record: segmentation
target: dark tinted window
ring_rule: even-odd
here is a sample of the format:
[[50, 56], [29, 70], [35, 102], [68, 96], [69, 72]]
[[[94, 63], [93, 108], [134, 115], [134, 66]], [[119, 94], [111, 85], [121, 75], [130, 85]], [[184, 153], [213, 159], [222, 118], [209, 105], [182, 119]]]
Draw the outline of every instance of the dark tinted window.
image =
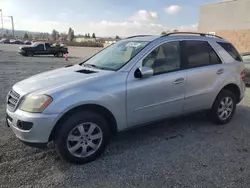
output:
[[38, 44], [40, 45], [37, 45], [36, 49], [39, 50], [44, 50], [44, 45], [42, 44]]
[[220, 58], [218, 56], [214, 50], [212, 48], [208, 42], [204, 41], [187, 41], [185, 42], [186, 46], [186, 52], [188, 60], [188, 67], [191, 68], [209, 65], [212, 64], [220, 64], [221, 62]]
[[221, 60], [218, 55], [208, 43], [208, 47], [210, 51], [210, 64], [221, 64], [222, 63]]
[[50, 44], [49, 43], [45, 43], [45, 47], [46, 49], [50, 48]]
[[238, 61], [242, 61], [242, 59], [240, 55], [237, 50], [236, 50], [232, 44], [228, 43], [218, 42], [218, 44], [226, 50], [234, 59]]

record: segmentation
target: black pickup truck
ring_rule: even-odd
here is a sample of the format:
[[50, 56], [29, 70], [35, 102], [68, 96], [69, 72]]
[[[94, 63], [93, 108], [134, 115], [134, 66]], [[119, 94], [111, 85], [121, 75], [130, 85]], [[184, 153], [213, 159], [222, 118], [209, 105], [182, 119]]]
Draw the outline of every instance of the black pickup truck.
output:
[[58, 45], [54, 46], [49, 43], [45, 43], [37, 42], [29, 46], [19, 47], [19, 51], [18, 51], [21, 55], [25, 56], [42, 55], [54, 55], [56, 57], [63, 57], [64, 54], [68, 53], [68, 48], [66, 46], [62, 45]]

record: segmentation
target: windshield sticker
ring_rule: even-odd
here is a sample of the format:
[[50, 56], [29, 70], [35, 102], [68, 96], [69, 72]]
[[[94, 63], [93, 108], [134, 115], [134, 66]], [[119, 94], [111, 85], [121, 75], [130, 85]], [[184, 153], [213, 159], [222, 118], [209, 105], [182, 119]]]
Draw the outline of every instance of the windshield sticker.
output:
[[140, 46], [141, 44], [142, 43], [134, 42], [128, 42], [130, 43], [126, 44], [126, 47], [135, 47], [136, 48]]

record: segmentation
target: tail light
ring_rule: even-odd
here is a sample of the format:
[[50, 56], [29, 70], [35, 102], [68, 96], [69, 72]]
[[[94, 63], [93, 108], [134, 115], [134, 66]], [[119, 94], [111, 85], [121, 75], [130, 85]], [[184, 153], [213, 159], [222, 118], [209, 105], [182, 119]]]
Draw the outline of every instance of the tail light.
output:
[[246, 78], [246, 69], [242, 69], [244, 70], [241, 72], [241, 78], [244, 82]]

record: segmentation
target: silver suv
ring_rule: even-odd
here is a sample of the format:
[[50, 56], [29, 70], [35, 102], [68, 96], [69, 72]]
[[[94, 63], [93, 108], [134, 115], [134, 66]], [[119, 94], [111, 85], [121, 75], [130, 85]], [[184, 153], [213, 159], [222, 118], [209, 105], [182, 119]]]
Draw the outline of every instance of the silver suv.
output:
[[197, 33], [171, 33], [161, 36], [134, 36], [120, 41], [104, 49], [84, 62], [73, 66], [69, 66], [36, 75], [15, 84], [7, 97], [7, 123], [19, 139], [30, 146], [45, 146], [49, 141], [54, 141], [56, 149], [61, 157], [69, 162], [84, 163], [92, 161], [103, 153], [111, 135], [138, 125], [178, 116], [203, 110], [208, 110], [210, 119], [217, 124], [225, 124], [231, 120], [235, 112], [236, 104], [240, 102], [244, 95], [245, 87], [244, 81], [245, 77], [245, 69], [240, 55], [230, 43], [220, 37]]

